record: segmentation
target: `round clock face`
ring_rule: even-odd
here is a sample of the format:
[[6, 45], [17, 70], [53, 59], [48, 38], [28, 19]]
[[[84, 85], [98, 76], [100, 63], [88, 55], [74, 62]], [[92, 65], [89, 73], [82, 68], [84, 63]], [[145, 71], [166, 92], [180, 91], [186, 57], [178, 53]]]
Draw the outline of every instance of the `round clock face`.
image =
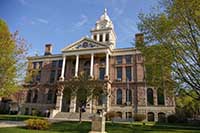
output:
[[104, 28], [106, 28], [106, 23], [102, 23], [101, 26], [102, 30]]

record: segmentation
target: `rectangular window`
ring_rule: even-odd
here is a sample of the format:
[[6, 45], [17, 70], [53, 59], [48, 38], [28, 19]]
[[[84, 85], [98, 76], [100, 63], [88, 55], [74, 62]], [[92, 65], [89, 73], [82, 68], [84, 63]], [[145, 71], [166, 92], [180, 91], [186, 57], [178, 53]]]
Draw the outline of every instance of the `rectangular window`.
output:
[[131, 55], [127, 55], [125, 56], [126, 60], [126, 64], [131, 64], [132, 62], [131, 58], [132, 60], [132, 56]]
[[33, 62], [33, 69], [36, 69], [37, 67], [37, 62]]
[[58, 63], [58, 67], [61, 68], [62, 68], [63, 60], [59, 60]]
[[36, 78], [36, 81], [40, 81], [41, 77], [41, 71], [38, 71]]
[[61, 75], [61, 70], [58, 70], [57, 73], [57, 79], [58, 81]]
[[104, 80], [105, 70], [105, 68], [99, 68], [99, 78], [100, 80]]
[[50, 83], [53, 83], [55, 80], [55, 70], [51, 70], [50, 79]]
[[127, 66], [129, 67], [126, 67], [126, 80], [131, 81], [132, 79], [132, 75], [131, 66]]
[[117, 67], [117, 80], [122, 80], [122, 67]]
[[58, 61], [52, 61], [52, 68], [56, 68], [57, 62]]
[[117, 56], [116, 59], [116, 63], [118, 64], [122, 64], [122, 56]]
[[43, 68], [42, 67], [42, 63], [44, 62], [41, 61], [37, 63], [39, 63], [39, 69]]

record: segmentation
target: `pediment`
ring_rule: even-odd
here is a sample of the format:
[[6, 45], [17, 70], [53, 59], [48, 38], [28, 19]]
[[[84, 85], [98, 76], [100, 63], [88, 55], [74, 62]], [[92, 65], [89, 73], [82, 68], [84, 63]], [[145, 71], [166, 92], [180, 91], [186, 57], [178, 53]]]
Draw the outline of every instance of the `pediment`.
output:
[[88, 38], [84, 37], [86, 38], [81, 38], [81, 39], [69, 45], [61, 50], [62, 52], [67, 51], [79, 50], [90, 49], [102, 48], [106, 48], [110, 47], [108, 46], [107, 45], [100, 42], [98, 42], [89, 38]]

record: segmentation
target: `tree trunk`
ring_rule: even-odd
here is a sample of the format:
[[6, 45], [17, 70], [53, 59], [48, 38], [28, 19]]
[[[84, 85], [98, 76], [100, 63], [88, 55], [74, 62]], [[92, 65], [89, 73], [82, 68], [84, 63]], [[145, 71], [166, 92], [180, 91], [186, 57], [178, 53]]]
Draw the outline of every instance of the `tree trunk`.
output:
[[83, 108], [79, 107], [79, 123], [82, 123], [82, 109]]

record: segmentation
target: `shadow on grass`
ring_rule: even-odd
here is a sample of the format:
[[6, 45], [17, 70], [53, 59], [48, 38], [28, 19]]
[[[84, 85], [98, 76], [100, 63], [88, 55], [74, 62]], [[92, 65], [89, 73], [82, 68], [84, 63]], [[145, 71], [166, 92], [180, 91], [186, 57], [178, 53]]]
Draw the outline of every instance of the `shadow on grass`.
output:
[[91, 123], [89, 122], [82, 122], [81, 124], [78, 122], [58, 122], [60, 123], [56, 123], [52, 124], [52, 125], [49, 130], [50, 131], [63, 132], [67, 132], [65, 131], [69, 132], [73, 132], [88, 133], [91, 129]]

